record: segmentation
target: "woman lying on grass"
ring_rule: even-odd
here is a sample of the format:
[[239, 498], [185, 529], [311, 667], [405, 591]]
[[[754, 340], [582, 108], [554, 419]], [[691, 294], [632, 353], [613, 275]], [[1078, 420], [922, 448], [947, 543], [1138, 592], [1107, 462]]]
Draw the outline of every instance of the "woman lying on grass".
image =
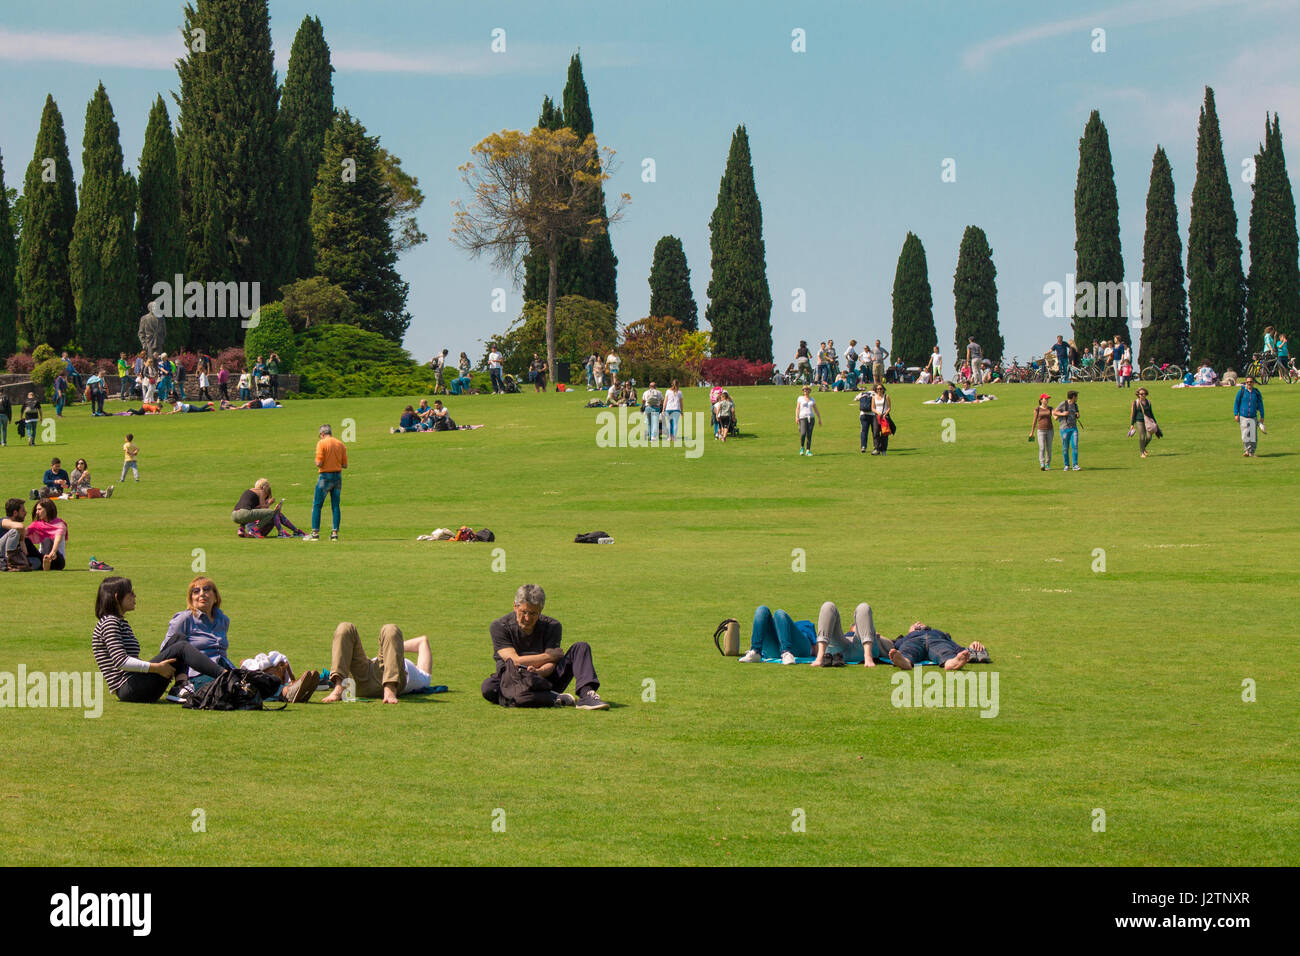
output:
[[97, 622], [92, 635], [92, 653], [109, 689], [123, 702], [153, 702], [162, 697], [174, 676], [188, 667], [215, 678], [224, 670], [181, 637], [168, 640], [160, 652], [150, 661], [141, 660], [139, 643], [124, 615], [136, 607], [136, 596], [129, 579], [121, 577], [107, 577], [100, 584], [95, 607]]

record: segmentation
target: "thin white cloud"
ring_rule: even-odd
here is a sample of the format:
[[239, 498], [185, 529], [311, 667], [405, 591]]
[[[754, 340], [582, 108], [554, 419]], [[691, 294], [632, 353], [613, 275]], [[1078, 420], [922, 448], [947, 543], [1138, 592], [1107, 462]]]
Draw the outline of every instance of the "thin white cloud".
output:
[[0, 27], [0, 62], [19, 63], [63, 63], [90, 66], [102, 66], [145, 69], [173, 69], [177, 58], [183, 54], [184, 48], [179, 31], [169, 34], [147, 35], [109, 35], [93, 33], [39, 31], [17, 31]]
[[1037, 25], [982, 41], [967, 48], [962, 54], [962, 65], [969, 70], [977, 70], [986, 66], [1000, 54], [1045, 40], [1073, 33], [1090, 34], [1091, 30], [1098, 27], [1109, 30], [1119, 27], [1177, 19], [1220, 8], [1249, 5], [1256, 14], [1265, 8], [1278, 9], [1294, 6], [1294, 0], [1275, 0], [1271, 2], [1255, 0], [1143, 0], [1099, 10], [1095, 13]]
[[[112, 67], [171, 71], [186, 51], [179, 31], [161, 34], [108, 35], [96, 33], [46, 31], [18, 31], [0, 27], [0, 63], [59, 63], [99, 67]], [[481, 49], [411, 52], [389, 49], [333, 48], [330, 61], [341, 72], [392, 74], [453, 75], [486, 75], [556, 70], [556, 63], [565, 63], [572, 49], [512, 43], [504, 53], [492, 53], [486, 40]], [[645, 50], [625, 45], [598, 45], [583, 53], [587, 69], [630, 66], [647, 57]], [[282, 77], [287, 67], [287, 52], [277, 55], [276, 66]]]

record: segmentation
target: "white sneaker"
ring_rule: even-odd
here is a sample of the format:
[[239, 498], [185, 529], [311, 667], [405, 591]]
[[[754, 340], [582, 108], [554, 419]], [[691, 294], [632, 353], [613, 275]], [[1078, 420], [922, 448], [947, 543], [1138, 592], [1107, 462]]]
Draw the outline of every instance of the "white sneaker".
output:
[[781, 663], [784, 665], [792, 665], [796, 663], [796, 659], [792, 652], [786, 651], [781, 654]]
[[1074, 471], [1082, 470], [1080, 466], [1076, 464], [1072, 468], [1073, 472]]
[[738, 659], [738, 662], [747, 663], [761, 662], [762, 658], [760, 653], [752, 649], [751, 649]]

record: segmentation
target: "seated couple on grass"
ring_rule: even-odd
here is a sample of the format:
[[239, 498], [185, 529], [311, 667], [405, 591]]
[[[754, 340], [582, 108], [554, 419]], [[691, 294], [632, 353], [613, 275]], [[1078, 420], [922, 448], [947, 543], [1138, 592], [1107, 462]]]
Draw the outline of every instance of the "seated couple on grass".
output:
[[448, 410], [440, 400], [435, 400], [431, 408], [426, 400], [421, 400], [419, 409], [410, 405], [406, 406], [397, 426], [390, 428], [390, 434], [413, 432], [440, 431], [456, 430], [460, 428], [450, 416]]
[[755, 611], [750, 650], [738, 661], [750, 663], [779, 658], [783, 664], [797, 664], [800, 658], [811, 658], [811, 666], [828, 667], [862, 664], [868, 668], [887, 661], [904, 670], [930, 659], [948, 670], [959, 669], [972, 660], [987, 662], [986, 647], [974, 640], [967, 649], [955, 643], [948, 634], [931, 628], [923, 622], [915, 622], [907, 633], [891, 641], [875, 630], [871, 606], [866, 601], [856, 606], [853, 629], [846, 634], [842, 630], [840, 613], [835, 603], [828, 601], [822, 605], [816, 626], [809, 621], [794, 621], [787, 612], [760, 605]]
[[273, 529], [278, 531], [280, 537], [304, 537], [305, 533], [299, 529], [282, 513], [283, 499], [277, 502], [272, 496], [271, 487], [267, 479], [259, 477], [252, 487], [243, 493], [232, 512], [232, 519], [238, 526], [237, 533], [239, 537], [269, 537]]

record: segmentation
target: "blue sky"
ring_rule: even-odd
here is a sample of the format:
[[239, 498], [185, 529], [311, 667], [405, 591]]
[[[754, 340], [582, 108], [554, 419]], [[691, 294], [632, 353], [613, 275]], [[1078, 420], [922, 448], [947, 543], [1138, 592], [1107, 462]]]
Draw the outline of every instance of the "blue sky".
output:
[[[642, 3], [271, 0], [272, 31], [282, 80], [293, 36], [304, 14], [320, 16], [333, 54], [336, 105], [349, 108], [418, 177], [427, 198], [419, 219], [431, 241], [405, 255], [399, 267], [411, 286], [408, 348], [421, 360], [443, 347], [480, 356], [485, 337], [506, 327], [522, 305], [511, 278], [468, 258], [448, 241], [452, 201], [468, 194], [457, 171], [477, 141], [495, 129], [532, 127], [544, 94], [560, 97], [570, 54], [580, 48], [599, 141], [616, 150], [620, 165], [609, 189], [632, 194], [626, 218], [612, 233], [619, 266], [620, 322], [632, 322], [648, 312], [648, 272], [656, 240], [669, 233], [683, 239], [702, 320], [709, 277], [709, 221], [733, 130], [742, 122], [748, 129], [763, 212], [776, 358], [786, 364], [799, 339], [890, 339], [892, 278], [905, 234], [917, 232], [927, 252], [941, 350], [953, 354], [952, 276], [962, 231], [969, 223], [983, 227], [994, 250], [1003, 333], [1013, 354], [1040, 353], [1069, 322], [1043, 317], [1043, 285], [1074, 271], [1073, 194], [1080, 136], [1091, 109], [1099, 109], [1109, 131], [1118, 191], [1126, 280], [1140, 279], [1146, 191], [1154, 147], [1164, 145], [1173, 167], [1184, 247], [1194, 178], [1197, 119], [1205, 84], [1214, 87], [1244, 249], [1251, 194], [1240, 167], [1262, 140], [1266, 111], [1278, 111], [1288, 146], [1300, 130], [1300, 0], [1202, 0], [1126, 2], [885, 3], [665, 2]], [[183, 4], [177, 0], [58, 0], [5, 8], [0, 15], [0, 142], [7, 186], [21, 186], [47, 92], [63, 111], [77, 178], [85, 106], [101, 78], [113, 101], [128, 161], [137, 163], [150, 102], [175, 90]], [[493, 289], [507, 288], [507, 314], [492, 312]], [[506, 52], [490, 51], [495, 28], [505, 30]], [[792, 312], [794, 289], [806, 291], [806, 313]], [[956, 182], [940, 181], [947, 158], [955, 160]], [[655, 162], [656, 182], [641, 180], [645, 158]], [[795, 29], [805, 31], [806, 52], [791, 50]], [[1097, 28], [1105, 30], [1105, 52], [1092, 51]]]

